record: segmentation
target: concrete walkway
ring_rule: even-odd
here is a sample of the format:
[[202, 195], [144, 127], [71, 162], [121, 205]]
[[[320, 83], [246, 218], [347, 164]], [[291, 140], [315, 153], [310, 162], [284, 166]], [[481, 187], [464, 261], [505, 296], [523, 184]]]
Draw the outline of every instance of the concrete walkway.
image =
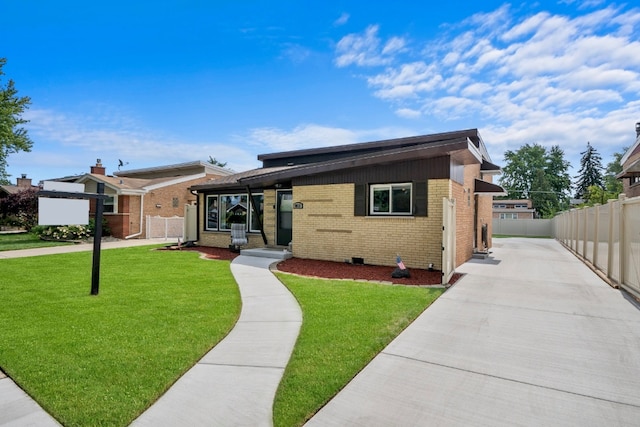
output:
[[494, 239], [493, 257], [485, 260], [472, 260], [460, 268], [466, 275], [442, 296], [384, 350], [331, 401], [308, 422], [307, 426], [541, 426], [637, 426], [640, 422], [640, 308], [620, 291], [612, 289], [554, 239]]
[[131, 425], [137, 426], [272, 426], [272, 406], [276, 391], [298, 335], [302, 320], [302, 313], [294, 297], [273, 275], [268, 268], [276, 259], [240, 256], [231, 263], [231, 271], [239, 286], [243, 304], [239, 320], [228, 336], [215, 347], [181, 378], [147, 411]]

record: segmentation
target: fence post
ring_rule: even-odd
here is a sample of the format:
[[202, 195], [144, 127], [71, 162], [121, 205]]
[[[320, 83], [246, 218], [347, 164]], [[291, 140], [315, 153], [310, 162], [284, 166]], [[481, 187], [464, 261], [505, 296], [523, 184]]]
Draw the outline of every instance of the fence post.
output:
[[596, 204], [593, 209], [594, 209], [595, 216], [594, 225], [593, 248], [592, 259], [593, 257], [592, 264], [597, 267], [598, 254], [599, 238], [599, 211], [600, 205]]
[[626, 251], [625, 224], [625, 204], [624, 202], [626, 197], [625, 194], [619, 194], [619, 219], [618, 217], [619, 224], [619, 237], [620, 243], [618, 248], [619, 264], [620, 271], [619, 272], [619, 284], [622, 285], [626, 279], [625, 275], [626, 261], [625, 257]]

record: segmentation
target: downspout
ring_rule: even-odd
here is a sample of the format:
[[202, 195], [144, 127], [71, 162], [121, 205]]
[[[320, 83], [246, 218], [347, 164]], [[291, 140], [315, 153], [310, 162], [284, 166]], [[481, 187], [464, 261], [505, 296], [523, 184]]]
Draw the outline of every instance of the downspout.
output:
[[144, 204], [144, 194], [141, 194], [140, 209], [140, 231], [137, 233], [129, 235], [125, 237], [125, 240], [139, 236], [143, 233], [143, 218], [144, 208], [143, 210]]

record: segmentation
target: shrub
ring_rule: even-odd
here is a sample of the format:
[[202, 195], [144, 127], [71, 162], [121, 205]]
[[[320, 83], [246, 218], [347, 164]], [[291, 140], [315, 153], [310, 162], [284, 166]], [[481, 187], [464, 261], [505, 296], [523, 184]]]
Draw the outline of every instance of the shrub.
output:
[[60, 226], [34, 227], [33, 231], [43, 239], [48, 240], [55, 240], [68, 241], [88, 239], [91, 235], [87, 226], [77, 225], [70, 225], [66, 226]]

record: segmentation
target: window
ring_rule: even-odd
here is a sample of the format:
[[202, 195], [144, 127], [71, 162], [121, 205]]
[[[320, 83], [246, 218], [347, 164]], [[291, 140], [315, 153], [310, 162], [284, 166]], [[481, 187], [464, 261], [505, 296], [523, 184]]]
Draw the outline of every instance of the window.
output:
[[506, 204], [494, 204], [494, 208], [506, 208]]
[[518, 219], [518, 214], [516, 213], [500, 213], [500, 219]]
[[231, 229], [231, 223], [240, 223], [245, 225], [251, 232], [260, 232], [264, 209], [264, 196], [261, 194], [252, 194], [252, 203], [257, 207], [257, 214], [253, 207], [248, 204], [248, 194], [218, 195], [206, 195], [206, 217], [205, 230], [215, 231], [216, 230], [226, 231]]
[[370, 186], [370, 215], [410, 215], [412, 203], [412, 183], [404, 183], [402, 184], [378, 184]]
[[115, 197], [113, 196], [107, 196], [107, 197], [103, 202], [103, 213], [116, 213], [116, 208]]
[[[250, 223], [250, 231], [259, 232], [263, 220], [264, 204], [264, 198], [263, 194], [252, 194], [252, 203], [254, 207], [251, 208]], [[256, 216], [256, 209], [258, 212], [258, 216]]]
[[236, 223], [247, 224], [248, 198], [247, 194], [235, 194], [233, 195], [220, 195], [219, 212], [220, 212], [219, 219], [219, 230], [231, 230], [231, 223]]
[[205, 230], [217, 230], [218, 226], [218, 195], [213, 196], [209, 195], [206, 198], [206, 223]]
[[522, 208], [526, 209], [527, 207], [527, 205], [525, 204], [515, 204], [514, 207], [517, 208]]

